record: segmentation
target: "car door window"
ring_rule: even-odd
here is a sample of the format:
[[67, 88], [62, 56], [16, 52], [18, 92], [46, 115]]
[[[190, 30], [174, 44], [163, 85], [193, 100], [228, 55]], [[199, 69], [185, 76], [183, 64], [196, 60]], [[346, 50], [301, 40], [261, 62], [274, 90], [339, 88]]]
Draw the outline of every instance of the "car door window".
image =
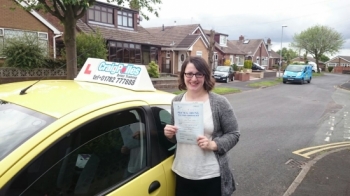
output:
[[116, 113], [97, 119], [75, 130], [59, 141], [44, 152], [25, 168], [13, 181], [5, 195], [95, 195], [101, 192], [116, 186], [123, 181], [139, 172], [147, 166], [146, 161], [146, 137], [144, 116], [141, 110], [134, 109]]
[[167, 155], [170, 156], [174, 154], [174, 152], [176, 145], [168, 140], [165, 136], [164, 133], [164, 128], [167, 124], [171, 124], [171, 111], [170, 106], [164, 106], [152, 106], [152, 112], [154, 116], [156, 127], [157, 125], [157, 130], [159, 138], [160, 143], [164, 150], [165, 149], [167, 151]]

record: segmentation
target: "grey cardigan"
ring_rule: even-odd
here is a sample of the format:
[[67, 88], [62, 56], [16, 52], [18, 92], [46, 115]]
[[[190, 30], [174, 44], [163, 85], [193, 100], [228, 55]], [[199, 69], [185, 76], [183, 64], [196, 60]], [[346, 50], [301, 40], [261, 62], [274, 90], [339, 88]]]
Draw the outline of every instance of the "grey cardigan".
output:
[[[214, 126], [214, 130], [212, 136], [217, 145], [217, 150], [214, 152], [218, 161], [220, 169], [221, 181], [221, 190], [222, 196], [230, 196], [236, 190], [235, 186], [235, 182], [231, 171], [229, 167], [228, 159], [226, 153], [236, 145], [239, 141], [240, 133], [238, 129], [238, 125], [237, 120], [231, 105], [225, 97], [214, 93], [209, 91], [209, 99], [212, 112]], [[174, 97], [172, 102], [177, 101], [181, 101], [184, 94], [183, 93]], [[176, 143], [176, 136], [169, 140]], [[174, 125], [174, 116], [172, 115], [171, 124]], [[173, 104], [170, 111], [174, 114]]]

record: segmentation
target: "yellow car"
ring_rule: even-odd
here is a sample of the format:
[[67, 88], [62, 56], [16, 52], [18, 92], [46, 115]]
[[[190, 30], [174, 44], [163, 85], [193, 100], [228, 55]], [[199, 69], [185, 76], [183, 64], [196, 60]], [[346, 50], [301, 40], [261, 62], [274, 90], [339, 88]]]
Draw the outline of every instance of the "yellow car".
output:
[[144, 66], [108, 62], [98, 59], [89, 58], [75, 80], [63, 80], [57, 81], [49, 80], [20, 82], [0, 85], [0, 195], [8, 196], [15, 195], [40, 195], [44, 196], [59, 195], [87, 195], [144, 196], [148, 195], [157, 196], [173, 196], [175, 188], [175, 178], [171, 168], [175, 146], [167, 140], [163, 133], [164, 126], [170, 122], [170, 104], [174, 95], [154, 89], [152, 83]]

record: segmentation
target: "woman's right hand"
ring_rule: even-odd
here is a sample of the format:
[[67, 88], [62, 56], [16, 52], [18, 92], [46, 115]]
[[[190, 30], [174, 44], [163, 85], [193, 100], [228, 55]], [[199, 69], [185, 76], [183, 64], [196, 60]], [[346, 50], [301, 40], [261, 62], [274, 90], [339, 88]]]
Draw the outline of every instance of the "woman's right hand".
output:
[[169, 139], [173, 138], [173, 137], [176, 133], [178, 129], [176, 126], [170, 125], [166, 125], [164, 129], [164, 135]]

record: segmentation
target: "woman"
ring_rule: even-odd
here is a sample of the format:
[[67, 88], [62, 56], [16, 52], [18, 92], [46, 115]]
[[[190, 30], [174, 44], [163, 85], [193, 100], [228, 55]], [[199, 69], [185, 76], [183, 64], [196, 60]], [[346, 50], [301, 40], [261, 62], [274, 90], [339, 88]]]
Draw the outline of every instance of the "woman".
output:
[[[172, 169], [176, 174], [176, 196], [230, 196], [235, 189], [235, 183], [228, 164], [228, 159], [226, 153], [236, 145], [239, 140], [240, 135], [236, 118], [231, 105], [225, 97], [211, 92], [215, 84], [212, 78], [210, 68], [204, 59], [200, 57], [190, 57], [183, 63], [179, 78], [179, 90], [188, 90], [184, 93], [176, 96], [172, 102], [203, 102], [203, 119], [204, 135], [197, 138], [197, 145], [182, 143], [177, 143], [176, 154]], [[172, 125], [166, 125], [164, 129], [165, 136], [171, 141], [176, 143], [176, 134], [178, 129], [174, 124], [174, 116], [172, 115]], [[172, 113], [173, 115], [174, 109], [172, 105]]]

